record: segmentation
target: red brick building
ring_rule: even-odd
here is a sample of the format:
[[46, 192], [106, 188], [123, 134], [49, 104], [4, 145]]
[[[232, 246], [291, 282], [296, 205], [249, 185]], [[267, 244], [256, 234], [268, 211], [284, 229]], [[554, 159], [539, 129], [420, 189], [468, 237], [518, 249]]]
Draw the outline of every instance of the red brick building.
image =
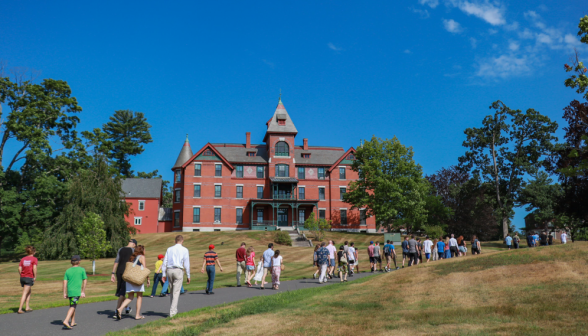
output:
[[296, 145], [295, 141], [298, 131], [280, 99], [274, 114], [266, 124], [268, 128], [261, 144], [251, 144], [250, 132], [246, 132], [245, 144], [209, 143], [193, 154], [187, 138], [173, 169], [174, 173], [173, 231], [269, 230], [274, 230], [278, 227], [286, 229], [301, 225], [314, 212], [317, 216], [332, 220], [332, 230], [375, 232], [375, 218], [365, 218], [365, 210], [351, 209], [351, 205], [342, 201], [342, 196], [347, 190], [349, 182], [357, 178], [357, 174], [350, 169], [354, 159], [354, 148], [346, 150], [340, 147], [309, 146], [308, 139], [304, 138], [301, 145]]
[[153, 179], [127, 178], [122, 181], [122, 189], [124, 193], [125, 201], [130, 205], [129, 215], [124, 217], [130, 226], [136, 228], [139, 233], [148, 233], [167, 232], [172, 231], [172, 226], [171, 209], [165, 209], [161, 207], [162, 203], [162, 179]]

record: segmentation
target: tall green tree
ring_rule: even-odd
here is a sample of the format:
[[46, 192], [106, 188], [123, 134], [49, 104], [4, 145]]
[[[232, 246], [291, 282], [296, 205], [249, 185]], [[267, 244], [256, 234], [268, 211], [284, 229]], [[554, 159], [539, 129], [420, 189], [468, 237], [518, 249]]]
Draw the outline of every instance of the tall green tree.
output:
[[101, 219], [100, 216], [92, 212], [88, 212], [83, 220], [76, 228], [76, 236], [80, 253], [83, 257], [92, 259], [92, 271], [95, 275], [95, 260], [103, 255], [112, 248], [106, 239], [106, 232], [104, 229], [104, 223]]
[[345, 194], [344, 200], [351, 204], [353, 208], [366, 208], [366, 216], [376, 216], [377, 228], [383, 226], [390, 230], [406, 227], [409, 231], [421, 228], [427, 220], [426, 199], [430, 187], [427, 181], [423, 178], [422, 167], [414, 161], [412, 147], [403, 146], [396, 137], [383, 140], [374, 136], [370, 141], [366, 141], [355, 152], [356, 159], [351, 167], [359, 176], [358, 180], [349, 183], [349, 192]]
[[125, 177], [132, 177], [133, 173], [130, 162], [131, 156], [135, 156], [141, 154], [144, 150], [143, 144], [147, 144], [153, 142], [150, 132], [151, 125], [150, 125], [142, 112], [134, 112], [130, 110], [118, 110], [110, 117], [110, 121], [103, 125], [102, 129], [95, 129], [91, 132], [87, 131], [83, 132], [84, 137], [94, 146], [94, 151], [106, 155], [112, 162], [113, 168], [117, 170], [119, 174]]
[[54, 224], [45, 231], [43, 243], [40, 250], [42, 258], [51, 259], [60, 259], [67, 258], [74, 254], [80, 254], [80, 244], [76, 229], [84, 220], [89, 213], [94, 213], [100, 216], [104, 224], [104, 228], [110, 247], [107, 255], [114, 255], [114, 251], [127, 243], [130, 238], [130, 233], [136, 233], [135, 229], [129, 226], [124, 217], [129, 214], [129, 206], [122, 198], [123, 193], [121, 179], [117, 176], [112, 178], [106, 160], [98, 158], [90, 168], [81, 170], [68, 182], [68, 188], [66, 196], [66, 205], [56, 219]]
[[304, 228], [309, 230], [315, 238], [318, 244], [324, 239], [326, 232], [331, 229], [331, 221], [323, 218], [317, 218], [313, 211], [309, 216], [304, 223]]
[[459, 160], [461, 165], [467, 170], [472, 172], [473, 176], [484, 182], [492, 184], [493, 188], [489, 190], [495, 201], [493, 205], [502, 223], [502, 231], [504, 238], [509, 232], [509, 220], [514, 213], [514, 208], [517, 204], [523, 185], [525, 174], [535, 175], [546, 164], [545, 155], [550, 153], [553, 147], [552, 141], [557, 140], [553, 135], [557, 128], [557, 124], [533, 109], [529, 109], [524, 113], [520, 110], [513, 110], [500, 101], [496, 101], [489, 108], [495, 110], [494, 114], [485, 117], [480, 128], [469, 128], [464, 131], [467, 137], [463, 144], [468, 150]]

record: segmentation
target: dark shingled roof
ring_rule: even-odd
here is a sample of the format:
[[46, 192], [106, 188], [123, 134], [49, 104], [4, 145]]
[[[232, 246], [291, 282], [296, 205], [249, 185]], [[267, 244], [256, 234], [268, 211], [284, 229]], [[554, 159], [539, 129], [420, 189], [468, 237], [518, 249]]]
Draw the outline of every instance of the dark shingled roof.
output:
[[[245, 144], [228, 144], [218, 143], [216, 144], [212, 144], [216, 150], [220, 153], [230, 162], [267, 164], [268, 160], [268, 154], [265, 146], [259, 145], [251, 145], [251, 148], [245, 148]], [[340, 147], [335, 147], [327, 149], [314, 149], [311, 147], [307, 150], [295, 148], [295, 160], [296, 164], [303, 164], [329, 166], [335, 163], [346, 151]], [[302, 158], [302, 153], [308, 153], [312, 155], [309, 159]], [[252, 152], [256, 152], [256, 156], [252, 157], [247, 156], [247, 152]]]
[[[269, 122], [267, 133], [292, 133], [297, 134], [297, 130], [293, 122], [287, 112], [280, 98], [278, 105], [271, 120]], [[285, 125], [279, 125], [277, 119], [285, 120]]]
[[158, 178], [153, 179], [133, 178], [129, 178], [122, 180], [122, 188], [125, 197], [130, 198], [161, 198], [162, 183], [162, 179]]
[[[345, 152], [343, 148], [337, 149], [319, 150], [313, 149], [310, 146], [308, 150], [299, 149], [295, 149], [295, 156], [296, 164], [305, 164], [326, 165], [330, 166], [336, 162]], [[310, 158], [303, 158], [301, 153], [309, 153], [311, 154]]]
[[[235, 145], [230, 145], [233, 147], [225, 147], [224, 148], [225, 144], [212, 144], [217, 151], [230, 162], [257, 163], [262, 164], [266, 164], [268, 160], [266, 148], [265, 146], [251, 145], [251, 148], [245, 148], [245, 145], [237, 145], [240, 147], [235, 147]], [[252, 157], [247, 156], [247, 152], [256, 152], [256, 155]]]

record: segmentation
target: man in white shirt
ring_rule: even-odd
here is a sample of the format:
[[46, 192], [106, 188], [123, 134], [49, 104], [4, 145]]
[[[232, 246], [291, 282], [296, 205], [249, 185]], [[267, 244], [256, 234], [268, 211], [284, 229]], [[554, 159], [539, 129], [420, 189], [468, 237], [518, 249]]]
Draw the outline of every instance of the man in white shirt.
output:
[[183, 271], [186, 270], [187, 279], [187, 283], [190, 284], [190, 271], [189, 252], [187, 248], [183, 247], [183, 242], [184, 240], [182, 234], [175, 237], [175, 245], [167, 249], [162, 265], [163, 281], [164, 283], [168, 277], [171, 288], [171, 294], [170, 299], [171, 303], [170, 308], [170, 317], [177, 315], [177, 307], [183, 280]]
[[427, 264], [430, 260], [431, 252], [431, 248], [433, 244], [433, 242], [429, 239], [431, 238], [427, 236], [426, 240], [423, 242], [424, 250], [425, 255], [427, 260]]
[[451, 257], [458, 257], [459, 253], [458, 252], [458, 245], [457, 241], [454, 237], [454, 234], [451, 234], [451, 238], [450, 238], [449, 242]]
[[567, 242], [567, 235], [565, 231], [563, 231], [560, 236], [561, 242], [562, 244], [566, 244]]
[[329, 252], [329, 265], [327, 273], [329, 278], [332, 279], [335, 268], [335, 257], [336, 249], [332, 240], [330, 240], [328, 246], [326, 247]]
[[352, 241], [351, 246], [349, 246], [347, 250], [349, 269], [350, 267], [350, 272], [349, 276], [352, 277], [354, 272], [356, 251], [354, 244]]

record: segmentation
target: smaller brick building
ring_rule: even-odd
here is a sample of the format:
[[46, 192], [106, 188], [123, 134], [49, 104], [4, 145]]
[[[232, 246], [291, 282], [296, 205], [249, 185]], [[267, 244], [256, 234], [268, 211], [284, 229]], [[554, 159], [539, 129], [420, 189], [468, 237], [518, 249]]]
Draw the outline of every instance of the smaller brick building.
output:
[[124, 193], [125, 200], [130, 206], [129, 215], [125, 216], [125, 220], [140, 233], [147, 233], [168, 232], [172, 231], [171, 213], [171, 209], [166, 209], [161, 207], [162, 203], [163, 184], [162, 179], [153, 179], [127, 178], [122, 181], [122, 189]]

